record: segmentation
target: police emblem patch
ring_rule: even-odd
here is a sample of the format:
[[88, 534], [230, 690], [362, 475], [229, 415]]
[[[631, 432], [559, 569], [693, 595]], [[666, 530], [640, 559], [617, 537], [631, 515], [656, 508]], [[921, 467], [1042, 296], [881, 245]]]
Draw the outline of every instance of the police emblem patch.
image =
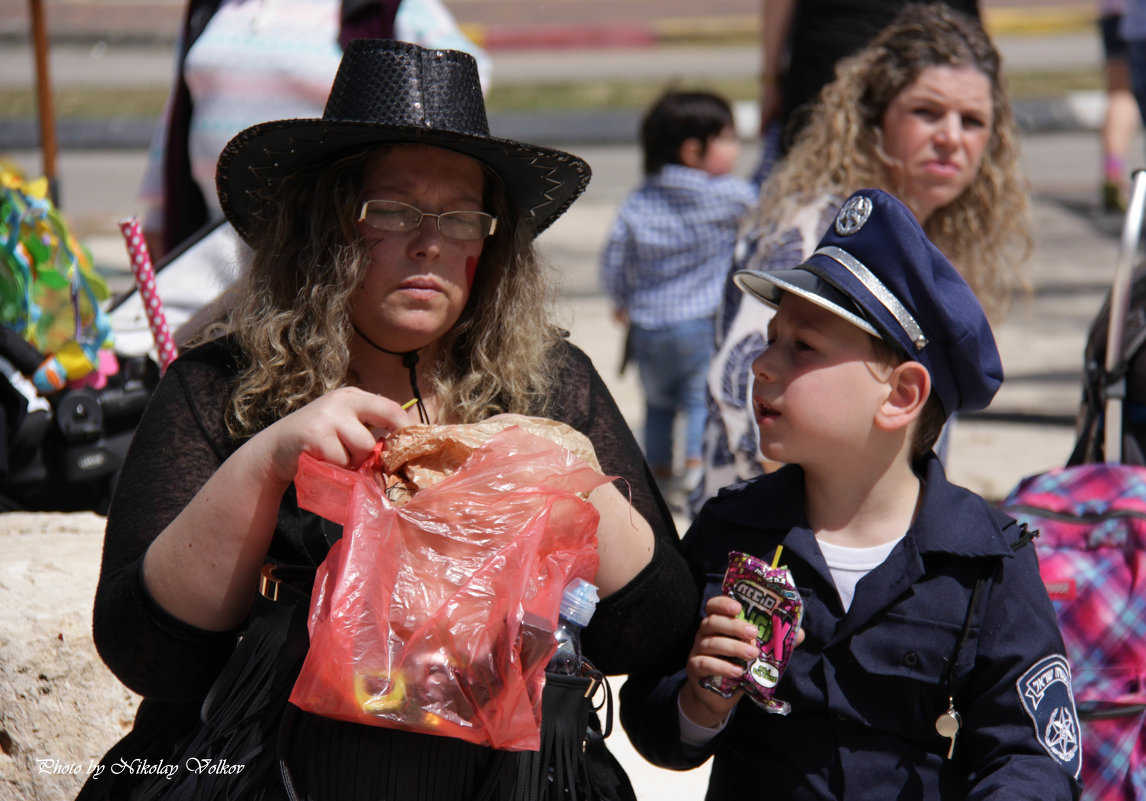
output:
[[1024, 709], [1033, 722], [1036, 737], [1044, 749], [1077, 779], [1081, 768], [1080, 733], [1072, 690], [1070, 667], [1063, 655], [1055, 655], [1044, 658], [1027, 670], [1017, 681], [1016, 688]]
[[849, 199], [841, 208], [835, 220], [834, 227], [837, 234], [841, 236], [847, 236], [857, 233], [863, 226], [869, 218], [873, 208], [872, 202], [868, 197], [857, 195]]

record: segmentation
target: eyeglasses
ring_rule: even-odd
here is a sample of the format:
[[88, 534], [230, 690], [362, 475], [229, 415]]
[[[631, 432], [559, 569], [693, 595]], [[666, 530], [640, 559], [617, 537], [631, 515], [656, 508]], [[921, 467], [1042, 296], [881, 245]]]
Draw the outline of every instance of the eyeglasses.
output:
[[426, 217], [435, 218], [438, 231], [447, 238], [464, 241], [481, 240], [495, 232], [497, 218], [487, 213], [475, 211], [450, 211], [437, 214], [426, 213], [411, 205], [396, 201], [375, 199], [363, 202], [358, 220], [378, 230], [388, 232], [410, 232], [418, 229]]

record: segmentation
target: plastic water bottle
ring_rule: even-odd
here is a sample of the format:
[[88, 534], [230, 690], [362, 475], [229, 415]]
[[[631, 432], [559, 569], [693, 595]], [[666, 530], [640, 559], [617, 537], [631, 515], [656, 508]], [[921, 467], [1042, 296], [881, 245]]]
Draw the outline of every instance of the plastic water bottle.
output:
[[566, 675], [574, 675], [580, 672], [582, 657], [580, 632], [588, 623], [594, 613], [598, 598], [596, 586], [577, 577], [566, 586], [561, 602], [558, 626], [554, 635], [557, 642], [557, 649], [550, 661], [548, 667], [549, 672]]

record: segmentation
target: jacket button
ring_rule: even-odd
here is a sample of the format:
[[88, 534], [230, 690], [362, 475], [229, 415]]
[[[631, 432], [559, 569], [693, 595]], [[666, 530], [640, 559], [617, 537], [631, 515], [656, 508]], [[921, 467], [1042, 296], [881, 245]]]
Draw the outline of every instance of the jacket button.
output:
[[919, 660], [918, 654], [915, 652], [907, 652], [903, 658], [903, 663], [910, 668], [916, 666]]

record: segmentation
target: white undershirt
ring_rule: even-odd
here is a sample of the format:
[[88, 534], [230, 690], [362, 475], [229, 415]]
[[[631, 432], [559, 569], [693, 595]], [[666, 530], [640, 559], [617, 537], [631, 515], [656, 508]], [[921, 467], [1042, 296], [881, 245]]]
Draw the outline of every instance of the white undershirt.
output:
[[872, 570], [882, 564], [898, 542], [902, 539], [903, 535], [891, 541], [877, 546], [859, 548], [837, 545], [817, 539], [819, 547], [825, 558], [845, 611], [849, 609], [855, 594], [855, 588], [859, 580]]

